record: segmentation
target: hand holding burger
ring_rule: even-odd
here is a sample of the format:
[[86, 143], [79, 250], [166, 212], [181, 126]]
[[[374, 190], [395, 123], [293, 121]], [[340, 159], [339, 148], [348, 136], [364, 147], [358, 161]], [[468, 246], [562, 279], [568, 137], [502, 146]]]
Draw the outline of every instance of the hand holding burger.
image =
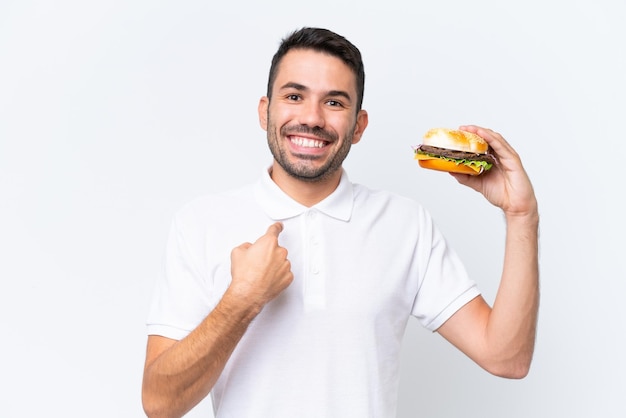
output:
[[[436, 170], [449, 171], [459, 183], [471, 188], [480, 193], [492, 204], [502, 209], [507, 217], [521, 219], [527, 216], [533, 218], [537, 216], [537, 202], [531, 182], [523, 166], [519, 155], [515, 150], [499, 133], [489, 129], [474, 125], [462, 125], [458, 129], [459, 134], [451, 135], [467, 135], [478, 143], [486, 142], [482, 147], [485, 155], [490, 159], [489, 164], [498, 164], [492, 168], [488, 176], [478, 175], [488, 168], [476, 169], [476, 164], [469, 163], [472, 168], [465, 163], [457, 160], [468, 159], [474, 162], [474, 158], [454, 158], [450, 157], [438, 158], [444, 152], [432, 153], [426, 151], [436, 151], [430, 143], [430, 138], [443, 132], [446, 137], [448, 132], [454, 132], [449, 129], [434, 129], [425, 134], [424, 144], [415, 148], [415, 158], [422, 164], [434, 164]], [[468, 155], [466, 150], [453, 156], [470, 157], [470, 154], [482, 154], [471, 147]], [[436, 147], [444, 150], [447, 155], [451, 155], [445, 141], [440, 141]], [[447, 163], [447, 159], [454, 160]], [[469, 167], [471, 173], [466, 171]]]
[[483, 138], [474, 133], [466, 131], [443, 128], [435, 128], [430, 130], [423, 136], [423, 143], [415, 148], [415, 157], [421, 167], [434, 170], [473, 175], [479, 175], [488, 170], [497, 162], [491, 152], [489, 145]]

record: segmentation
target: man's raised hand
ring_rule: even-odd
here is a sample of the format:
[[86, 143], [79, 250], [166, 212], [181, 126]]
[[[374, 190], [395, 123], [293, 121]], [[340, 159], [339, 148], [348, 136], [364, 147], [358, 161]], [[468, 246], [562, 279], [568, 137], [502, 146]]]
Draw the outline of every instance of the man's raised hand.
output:
[[283, 229], [283, 223], [277, 222], [269, 226], [265, 234], [260, 237], [253, 243], [245, 243], [233, 249], [231, 253], [231, 269], [232, 281], [229, 291], [244, 298], [250, 303], [258, 305], [259, 309], [283, 291], [294, 280], [290, 262], [287, 258], [288, 253], [286, 249], [278, 245], [278, 238]]

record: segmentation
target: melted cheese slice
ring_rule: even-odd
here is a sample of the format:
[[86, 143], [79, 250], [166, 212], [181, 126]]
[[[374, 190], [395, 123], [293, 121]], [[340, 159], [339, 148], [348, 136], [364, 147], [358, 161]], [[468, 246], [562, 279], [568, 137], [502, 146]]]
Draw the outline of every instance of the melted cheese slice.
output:
[[[431, 156], [424, 154], [419, 153], [415, 153], [414, 159], [419, 160], [436, 160], [441, 158]], [[472, 165], [465, 164], [465, 166], [473, 170], [477, 173], [481, 173], [482, 167], [471, 164]]]

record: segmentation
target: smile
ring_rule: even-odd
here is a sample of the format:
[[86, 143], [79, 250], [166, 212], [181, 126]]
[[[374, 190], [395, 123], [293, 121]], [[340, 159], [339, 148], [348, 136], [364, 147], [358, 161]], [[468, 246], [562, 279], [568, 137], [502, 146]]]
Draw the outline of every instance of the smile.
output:
[[322, 148], [326, 145], [325, 141], [308, 138], [306, 138], [295, 136], [290, 136], [289, 138], [290, 142], [299, 147], [308, 148]]

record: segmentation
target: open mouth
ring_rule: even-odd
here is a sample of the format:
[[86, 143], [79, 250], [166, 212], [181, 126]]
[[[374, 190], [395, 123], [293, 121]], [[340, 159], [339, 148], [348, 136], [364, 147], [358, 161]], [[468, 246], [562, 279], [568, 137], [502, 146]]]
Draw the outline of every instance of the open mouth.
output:
[[289, 136], [290, 142], [296, 146], [302, 148], [322, 148], [328, 144], [328, 142], [321, 140], [317, 139], [307, 138], [296, 136]]

